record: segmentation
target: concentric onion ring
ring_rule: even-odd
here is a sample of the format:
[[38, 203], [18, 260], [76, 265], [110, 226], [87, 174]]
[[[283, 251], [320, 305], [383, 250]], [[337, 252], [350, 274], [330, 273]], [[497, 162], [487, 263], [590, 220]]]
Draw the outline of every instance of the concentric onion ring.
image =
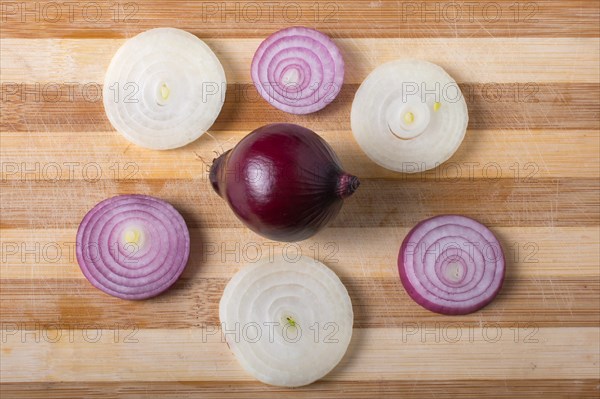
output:
[[276, 108], [294, 114], [306, 114], [318, 111], [326, 106], [338, 95], [343, 83], [344, 75], [344, 61], [338, 48], [332, 40], [322, 33], [313, 29], [302, 27], [292, 27], [277, 31], [261, 43], [254, 56], [251, 69], [252, 80], [261, 96]]
[[491, 231], [479, 222], [463, 216], [453, 215], [442, 215], [420, 222], [408, 233], [401, 246], [398, 260], [398, 264], [401, 281], [409, 295], [419, 304], [431, 311], [444, 314], [465, 314], [477, 311], [492, 301], [501, 289], [505, 272], [505, 261], [500, 243]]
[[[246, 266], [233, 277], [225, 289], [220, 304], [220, 317], [223, 332], [240, 331], [239, 335], [226, 334], [227, 343], [244, 369], [262, 382], [273, 385], [290, 387], [306, 385], [323, 377], [337, 365], [346, 351], [352, 335], [353, 315], [351, 302], [346, 289], [334, 272], [314, 259], [303, 257], [294, 262], [278, 259], [273, 263], [264, 261]], [[257, 328], [261, 330], [260, 338], [256, 340]]]
[[170, 149], [183, 146], [195, 140], [210, 128], [219, 114], [225, 99], [226, 81], [224, 70], [217, 57], [203, 41], [188, 32], [172, 28], [156, 28], [141, 33], [125, 42], [114, 55], [106, 73], [103, 89], [103, 100], [106, 113], [113, 127], [133, 143], [151, 149]]
[[459, 147], [465, 135], [468, 123], [468, 115], [466, 102], [456, 81], [439, 66], [425, 61], [417, 60], [398, 60], [381, 65], [369, 74], [357, 91], [351, 108], [351, 127], [356, 141], [369, 158], [379, 165], [398, 172], [411, 173], [420, 172], [437, 167], [451, 157]]
[[122, 195], [107, 199], [99, 203], [86, 214], [81, 223], [77, 232], [76, 249], [77, 260], [84, 275], [95, 287], [109, 294], [123, 299], [136, 300], [152, 297], [161, 293], [171, 286], [183, 272], [189, 256], [190, 246], [189, 232], [184, 220], [174, 207], [166, 202], [150, 196], [140, 195]]

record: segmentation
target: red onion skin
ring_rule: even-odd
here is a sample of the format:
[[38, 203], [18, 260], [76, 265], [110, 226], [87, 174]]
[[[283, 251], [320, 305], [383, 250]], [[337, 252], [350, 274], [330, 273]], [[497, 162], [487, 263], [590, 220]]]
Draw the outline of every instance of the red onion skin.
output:
[[[483, 308], [493, 301], [501, 289], [503, 285], [505, 274], [505, 268], [502, 271], [501, 283], [488, 300], [474, 304], [473, 306], [460, 309], [443, 306], [430, 301], [419, 294], [409, 281], [404, 264], [404, 254], [408, 245], [410, 244], [413, 233], [422, 225], [433, 218], [428, 218], [416, 224], [406, 236], [401, 245], [398, 258], [398, 267], [400, 279], [405, 289], [409, 295], [416, 303], [433, 312], [446, 315], [463, 315], [472, 313]], [[500, 249], [500, 254], [502, 258], [502, 263], [505, 264], [504, 252]], [[446, 215], [449, 216], [457, 216], [466, 217], [462, 215]]]
[[320, 136], [308, 129], [294, 124], [281, 123], [264, 126], [255, 130], [245, 137], [233, 148], [214, 160], [210, 173], [210, 180], [215, 190], [229, 205], [238, 218], [256, 233], [273, 240], [293, 242], [309, 238], [335, 218], [342, 206], [343, 199], [351, 195], [359, 185], [358, 178], [343, 172], [338, 159], [329, 145]]

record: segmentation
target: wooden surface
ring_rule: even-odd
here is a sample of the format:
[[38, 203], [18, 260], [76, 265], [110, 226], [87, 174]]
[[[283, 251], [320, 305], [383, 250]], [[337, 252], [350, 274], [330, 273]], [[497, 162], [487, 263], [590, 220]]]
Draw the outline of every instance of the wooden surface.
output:
[[[0, 199], [1, 221], [0, 309], [1, 325], [1, 397], [82, 397], [369, 397], [598, 397], [600, 393], [600, 237], [599, 162], [600, 142], [600, 42], [598, 1], [491, 2], [462, 3], [439, 1], [411, 2], [302, 0], [289, 3], [156, 1], [124, 2], [1, 2], [1, 58], [2, 112], [0, 117], [2, 170]], [[214, 330], [218, 324], [218, 301], [228, 279], [246, 263], [271, 250], [318, 257], [339, 274], [352, 296], [356, 328], [349, 351], [339, 366], [322, 381], [301, 389], [287, 390], [264, 386], [245, 374]], [[298, 245], [271, 244], [242, 227], [208, 183], [207, 168], [215, 152], [230, 148], [253, 128], [274, 121], [292, 121], [316, 130], [336, 149], [347, 171], [360, 176], [362, 185], [329, 229]], [[148, 151], [130, 144], [110, 128], [98, 90], [111, 57], [124, 40], [143, 30], [160, 26], [182, 27], [206, 40], [222, 60], [229, 82], [225, 107], [210, 133], [191, 144], [175, 151]], [[408, 176], [387, 171], [370, 162], [355, 143], [350, 130], [349, 113], [353, 95], [363, 78], [378, 64], [407, 55], [440, 63], [461, 85], [469, 106], [470, 126], [463, 144], [451, 161], [428, 173]], [[192, 255], [183, 276], [169, 292], [152, 300], [127, 303], [94, 290], [80, 272], [73, 252], [77, 225], [89, 208], [108, 196], [144, 192], [170, 201], [182, 212], [192, 232]], [[461, 213], [486, 223], [501, 239], [507, 258], [507, 278], [500, 296], [484, 310], [467, 316], [446, 317], [423, 310], [408, 297], [400, 284], [396, 267], [397, 249], [408, 230], [420, 219], [443, 213]], [[249, 62], [262, 38], [281, 27], [301, 24], [317, 28], [335, 38], [346, 60], [346, 83], [339, 97], [323, 111], [309, 116], [286, 115], [259, 99], [250, 82]]]

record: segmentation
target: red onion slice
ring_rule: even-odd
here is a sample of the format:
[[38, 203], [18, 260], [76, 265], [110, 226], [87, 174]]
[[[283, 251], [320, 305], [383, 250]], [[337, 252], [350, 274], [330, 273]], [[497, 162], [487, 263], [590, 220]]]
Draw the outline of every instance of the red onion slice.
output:
[[302, 27], [291, 27], [276, 32], [263, 41], [256, 51], [252, 62], [251, 71], [252, 79], [261, 96], [275, 107], [286, 112], [294, 114], [308, 114], [322, 109], [338, 95], [343, 83], [344, 75], [344, 61], [338, 48], [332, 40], [322, 33], [313, 29]]
[[183, 271], [189, 257], [190, 245], [189, 232], [183, 218], [172, 205], [162, 200], [146, 195], [122, 195], [107, 199], [99, 203], [86, 214], [78, 228], [76, 253], [78, 262], [85, 277], [97, 288], [111, 295], [124, 299], [135, 300], [144, 299], [158, 295], [170, 287], [179, 277]]
[[505, 262], [502, 248], [498, 240], [488, 228], [473, 219], [457, 215], [442, 215], [419, 222], [408, 234], [401, 245], [398, 261], [399, 272], [401, 281], [411, 298], [428, 310], [448, 315], [467, 314], [481, 309], [493, 300], [501, 288], [505, 273]]

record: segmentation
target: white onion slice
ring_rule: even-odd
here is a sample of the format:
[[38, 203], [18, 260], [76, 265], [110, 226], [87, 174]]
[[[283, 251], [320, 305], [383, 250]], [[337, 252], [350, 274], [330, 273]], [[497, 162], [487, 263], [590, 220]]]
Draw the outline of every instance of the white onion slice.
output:
[[204, 42], [188, 32], [173, 28], [156, 28], [141, 33], [125, 42], [114, 55], [106, 73], [103, 88], [103, 98], [106, 114], [114, 128], [133, 143], [151, 149], [170, 149], [183, 146], [195, 140], [210, 128], [219, 114], [225, 99], [226, 79], [223, 68], [217, 57]]
[[381, 166], [398, 172], [413, 173], [435, 168], [453, 155], [460, 145], [466, 132], [468, 121], [468, 113], [465, 100], [456, 82], [441, 67], [425, 61], [417, 60], [397, 60], [382, 65], [371, 72], [358, 89], [352, 105], [351, 116], [351, 126], [355, 139], [369, 158]]
[[[244, 369], [260, 381], [273, 385], [291, 387], [309, 384], [323, 377], [339, 363], [346, 351], [352, 335], [353, 313], [351, 302], [346, 289], [334, 272], [321, 263], [311, 258], [302, 257], [296, 262], [286, 261], [282, 257], [272, 262], [264, 261], [246, 266], [233, 277], [225, 289], [220, 304], [220, 318], [224, 332], [231, 332], [225, 335], [229, 346]], [[262, 332], [258, 340], [256, 331]], [[231, 334], [238, 329], [239, 335]]]

